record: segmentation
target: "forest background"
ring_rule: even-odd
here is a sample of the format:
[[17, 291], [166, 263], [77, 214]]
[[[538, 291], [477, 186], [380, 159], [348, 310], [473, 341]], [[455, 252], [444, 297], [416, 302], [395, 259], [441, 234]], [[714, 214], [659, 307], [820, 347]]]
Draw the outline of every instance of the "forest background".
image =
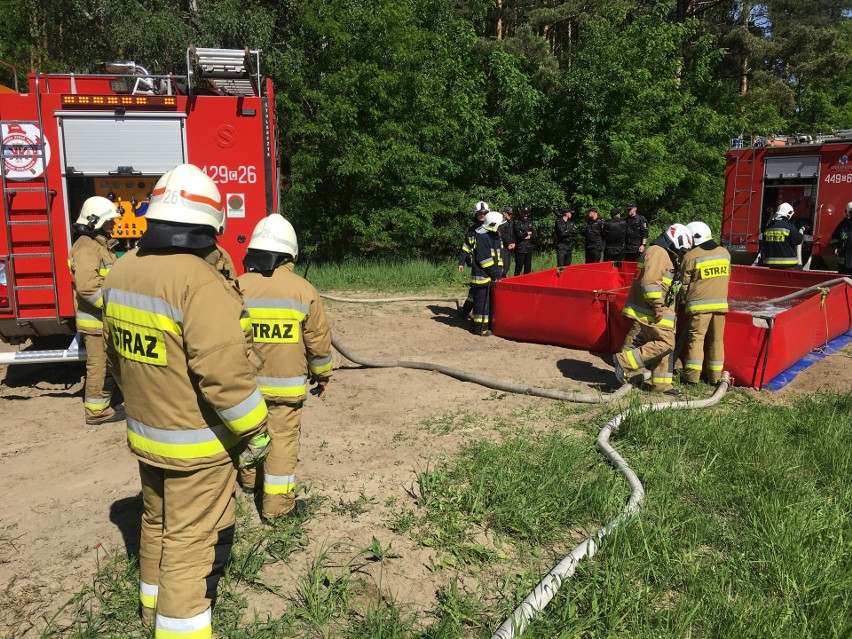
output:
[[[485, 200], [493, 207], [529, 207], [546, 237], [555, 214], [570, 205], [580, 212], [593, 204], [604, 212], [633, 200], [656, 225], [702, 218], [718, 229], [721, 216], [726, 148], [734, 136], [852, 129], [852, 0], [524, 0], [0, 0], [0, 57], [22, 70], [94, 72], [104, 60], [131, 59], [155, 73], [185, 73], [185, 47], [261, 48], [263, 69], [274, 81], [280, 141], [288, 157], [293, 185], [284, 197], [284, 213], [294, 221], [305, 248], [324, 261], [354, 256], [444, 259], [457, 248], [476, 201]], [[9, 74], [0, 66], [0, 83], [11, 84]]]

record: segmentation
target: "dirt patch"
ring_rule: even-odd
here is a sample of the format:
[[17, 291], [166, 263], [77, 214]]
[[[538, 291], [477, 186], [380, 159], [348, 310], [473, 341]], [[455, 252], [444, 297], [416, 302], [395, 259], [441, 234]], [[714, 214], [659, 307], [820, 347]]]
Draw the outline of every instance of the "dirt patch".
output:
[[[448, 577], [435, 570], [442, 558], [389, 529], [390, 504], [407, 500], [417, 472], [468, 441], [500, 437], [496, 423], [509, 428], [522, 418], [531, 427], [550, 428], [551, 400], [506, 395], [434, 373], [396, 368], [367, 369], [337, 357], [335, 376], [324, 399], [310, 401], [304, 413], [301, 460], [297, 471], [301, 482], [326, 500], [319, 514], [308, 524], [309, 546], [288, 565], [278, 564], [264, 569], [263, 579], [288, 593], [308, 562], [325, 550], [334, 564], [345, 565], [376, 539], [392, 553], [382, 563], [360, 558], [359, 571], [375, 584], [365, 597], [389, 597], [412, 610], [431, 609], [437, 589]], [[32, 638], [68, 598], [87, 584], [108, 551], [133, 552], [137, 549], [141, 506], [136, 461], [127, 450], [123, 425], [85, 426], [82, 405], [82, 364], [0, 367], [0, 455], [4, 497], [0, 520], [0, 632], [11, 637]], [[563, 348], [472, 336], [461, 325], [450, 302], [365, 305], [327, 303], [335, 335], [347, 348], [364, 357], [430, 361], [508, 381], [569, 391], [611, 390], [612, 375], [608, 357]], [[803, 371], [779, 396], [849, 389], [851, 347]], [[274, 614], [281, 600], [252, 592], [249, 609]]]

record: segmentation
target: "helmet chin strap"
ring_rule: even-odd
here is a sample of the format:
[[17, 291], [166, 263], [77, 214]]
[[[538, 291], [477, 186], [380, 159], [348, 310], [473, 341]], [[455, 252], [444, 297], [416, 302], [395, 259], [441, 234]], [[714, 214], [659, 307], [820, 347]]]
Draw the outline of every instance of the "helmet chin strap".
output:
[[243, 260], [243, 265], [247, 271], [254, 271], [264, 273], [272, 272], [279, 266], [293, 261], [292, 257], [288, 254], [249, 248]]
[[143, 249], [182, 248], [193, 250], [199, 250], [216, 245], [215, 230], [205, 225], [194, 225], [169, 222], [158, 220], [148, 220], [148, 228], [138, 242], [138, 246]]

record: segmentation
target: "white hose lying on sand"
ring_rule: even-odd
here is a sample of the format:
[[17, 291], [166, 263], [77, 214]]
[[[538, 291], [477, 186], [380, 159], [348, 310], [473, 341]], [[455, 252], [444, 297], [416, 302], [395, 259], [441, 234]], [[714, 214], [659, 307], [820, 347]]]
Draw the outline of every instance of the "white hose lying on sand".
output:
[[599, 432], [596, 443], [600, 451], [622, 475], [632, 490], [630, 497], [620, 513], [611, 521], [578, 545], [553, 568], [496, 631], [491, 639], [511, 639], [520, 635], [537, 614], [549, 604], [564, 582], [573, 575], [579, 562], [584, 558], [592, 558], [596, 553], [604, 537], [629, 520], [637, 513], [644, 498], [644, 488], [637, 475], [610, 444], [609, 440], [630, 414], [673, 409], [691, 409], [712, 406], [721, 400], [730, 385], [730, 375], [724, 371], [722, 378], [713, 395], [707, 399], [644, 404], [626, 410], [612, 418]]

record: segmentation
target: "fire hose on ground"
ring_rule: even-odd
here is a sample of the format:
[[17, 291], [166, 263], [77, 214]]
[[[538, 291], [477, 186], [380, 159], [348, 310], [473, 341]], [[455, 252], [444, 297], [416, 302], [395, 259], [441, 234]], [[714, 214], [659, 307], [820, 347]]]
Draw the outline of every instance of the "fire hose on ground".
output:
[[611, 445], [609, 440], [627, 418], [633, 414], [672, 409], [688, 409], [709, 407], [719, 402], [730, 387], [730, 375], [723, 371], [722, 379], [713, 394], [709, 399], [644, 404], [626, 410], [612, 418], [598, 433], [596, 445], [612, 466], [618, 470], [627, 482], [632, 492], [621, 512], [606, 525], [580, 543], [554, 567], [548, 573], [516, 609], [512, 615], [504, 621], [491, 639], [511, 639], [522, 634], [528, 625], [552, 600], [565, 581], [571, 579], [581, 559], [594, 557], [605, 537], [632, 518], [639, 510], [644, 498], [644, 488], [637, 475]]
[[[713, 395], [707, 399], [642, 404], [635, 408], [629, 408], [612, 418], [598, 433], [596, 445], [612, 466], [619, 471], [631, 489], [631, 494], [621, 512], [607, 524], [581, 542], [553, 568], [496, 631], [491, 639], [512, 639], [522, 634], [528, 625], [552, 600], [565, 581], [572, 578], [581, 559], [594, 557], [605, 537], [632, 518], [639, 510], [644, 497], [644, 487], [635, 472], [610, 444], [610, 438], [630, 415], [669, 409], [689, 409], [709, 407], [719, 402], [731, 386], [730, 374], [726, 370]], [[363, 366], [372, 367], [401, 367], [440, 372], [460, 380], [474, 382], [493, 389], [567, 401], [594, 403], [609, 403], [626, 395], [632, 387], [627, 383], [614, 393], [593, 395], [578, 393], [568, 393], [504, 383], [435, 364], [403, 360], [373, 360], [355, 356], [332, 337], [332, 345], [347, 359]], [[322, 296], [328, 299], [344, 302], [381, 302], [377, 299], [367, 300]], [[388, 298], [380, 301], [422, 301], [411, 298]], [[447, 297], [439, 300], [430, 297], [427, 301], [450, 301]]]

